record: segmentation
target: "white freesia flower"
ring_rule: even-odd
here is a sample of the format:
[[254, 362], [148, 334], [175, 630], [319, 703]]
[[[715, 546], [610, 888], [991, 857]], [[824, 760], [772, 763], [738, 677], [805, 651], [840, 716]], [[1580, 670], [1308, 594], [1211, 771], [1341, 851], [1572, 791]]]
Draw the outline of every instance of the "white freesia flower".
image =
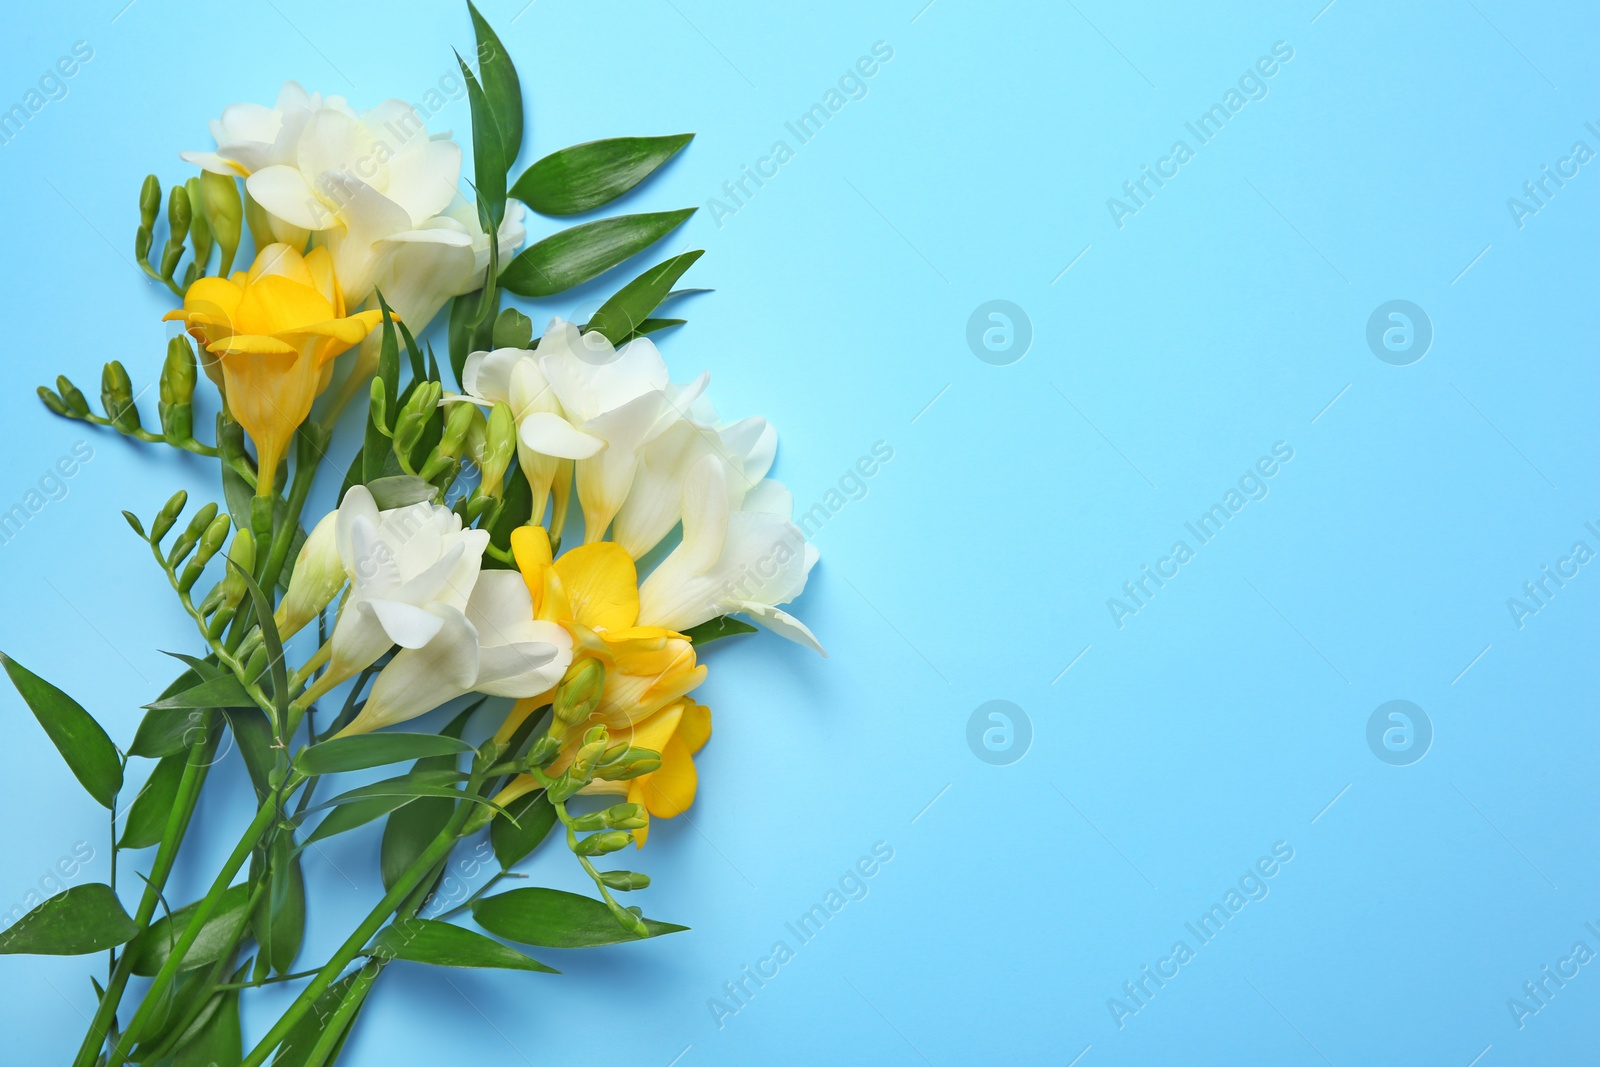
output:
[[793, 504], [786, 486], [767, 478], [746, 494], [740, 510], [730, 508], [727, 464], [717, 456], [706, 455], [694, 464], [685, 480], [682, 513], [682, 541], [640, 585], [639, 623], [680, 631], [724, 614], [744, 614], [781, 636], [823, 653], [821, 645], [806, 626], [779, 607], [800, 595], [819, 554], [790, 519]]
[[649, 339], [639, 338], [616, 349], [599, 333], [581, 334], [574, 324], [553, 318], [534, 352], [509, 349], [471, 355], [464, 370], [463, 385], [468, 394], [486, 402], [505, 401], [511, 406], [518, 425], [519, 457], [534, 489], [536, 516], [543, 518], [542, 502], [566, 460], [574, 463], [577, 494], [585, 517], [585, 542], [599, 541], [618, 513], [632, 488], [643, 449], [671, 426], [680, 411], [689, 410], [708, 384], [707, 374], [685, 387], [670, 383], [665, 363]]
[[690, 470], [707, 455], [717, 457], [726, 467], [730, 508], [739, 510], [747, 493], [763, 481], [775, 458], [777, 432], [765, 418], [751, 417], [732, 424], [721, 424], [708, 399], [703, 396], [697, 399], [687, 414], [674, 418], [643, 452], [631, 489], [615, 520], [614, 539], [637, 560], [667, 536], [681, 519], [684, 485]]
[[331, 638], [331, 663], [317, 687], [323, 692], [367, 667], [396, 644], [405, 649], [421, 649], [439, 635], [451, 613], [464, 613], [480, 572], [483, 552], [489, 541], [488, 531], [462, 528], [461, 518], [445, 506], [424, 502], [380, 512], [367, 487], [358, 485], [350, 488], [336, 514], [335, 530], [338, 552], [351, 585]]
[[423, 646], [402, 648], [379, 674], [361, 712], [342, 734], [362, 733], [417, 717], [468, 691], [517, 698], [536, 696], [551, 689], [564, 674], [572, 659], [572, 638], [560, 624], [534, 620], [530, 593], [518, 571], [481, 571], [463, 611], [437, 601], [425, 609], [440, 622], [436, 633]]

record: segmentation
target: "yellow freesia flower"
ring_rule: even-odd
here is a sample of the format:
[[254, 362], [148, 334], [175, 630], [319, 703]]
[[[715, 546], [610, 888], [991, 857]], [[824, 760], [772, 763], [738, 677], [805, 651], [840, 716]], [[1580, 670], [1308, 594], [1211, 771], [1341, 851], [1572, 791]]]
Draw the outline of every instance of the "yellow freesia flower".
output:
[[[574, 638], [573, 670], [586, 658], [596, 659], [606, 667], [601, 700], [588, 719], [571, 726], [562, 738], [563, 748], [551, 769], [557, 774], [569, 764], [585, 732], [597, 723], [606, 725], [613, 741], [661, 752], [662, 766], [651, 774], [623, 782], [594, 781], [586, 792], [622, 792], [656, 817], [672, 817], [687, 809], [695, 795], [697, 778], [692, 757], [710, 736], [710, 710], [685, 697], [707, 675], [705, 666], [697, 664], [693, 644], [681, 634], [658, 627], [638, 627], [637, 571], [629, 554], [613, 541], [582, 545], [553, 560], [548, 536], [541, 526], [519, 528], [511, 537], [514, 556], [530, 592], [536, 619], [561, 624]], [[551, 702], [553, 691], [517, 702], [496, 738], [505, 743], [527, 717]], [[531, 776], [521, 776], [496, 799], [503, 804], [537, 787]], [[647, 828], [635, 831], [635, 840], [641, 847], [648, 835]]]
[[333, 274], [331, 257], [324, 247], [304, 256], [287, 244], [272, 244], [261, 250], [249, 271], [198, 279], [186, 291], [183, 307], [163, 317], [178, 320], [215, 360], [201, 360], [206, 372], [219, 387], [229, 410], [253, 440], [258, 452], [259, 494], [271, 494], [276, 471], [298, 426], [308, 417], [313, 401], [330, 380], [332, 359], [363, 339], [382, 319], [381, 311], [363, 311], [346, 317], [344, 296]]

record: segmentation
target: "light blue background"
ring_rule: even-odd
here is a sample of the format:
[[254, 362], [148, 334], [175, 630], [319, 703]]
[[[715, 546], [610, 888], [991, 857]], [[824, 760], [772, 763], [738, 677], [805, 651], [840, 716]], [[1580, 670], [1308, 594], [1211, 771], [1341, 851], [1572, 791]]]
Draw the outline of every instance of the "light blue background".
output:
[[[596, 136], [698, 130], [698, 140], [630, 208], [703, 207], [660, 253], [704, 246], [688, 326], [662, 342], [679, 380], [709, 366], [725, 414], [767, 414], [783, 434], [778, 473], [809, 508], [881, 440], [895, 455], [815, 536], [824, 558], [797, 610], [831, 650], [826, 662], [766, 635], [716, 647], [703, 696], [717, 714], [694, 811], [656, 829], [639, 864], [657, 880], [639, 902], [694, 932], [586, 954], [541, 952], [564, 977], [392, 968], [343, 1062], [736, 1064], [752, 1062], [1540, 1065], [1591, 1058], [1600, 1029], [1600, 964], [1590, 964], [1519, 1031], [1506, 1001], [1600, 927], [1594, 654], [1600, 582], [1588, 566], [1520, 629], [1505, 602], [1597, 525], [1595, 307], [1600, 163], [1590, 163], [1519, 229], [1506, 202], [1581, 139], [1600, 151], [1593, 6], [1484, 0], [1244, 4], [751, 4], [489, 0], [483, 6], [519, 63], [530, 115], [523, 161]], [[120, 357], [141, 389], [158, 371], [168, 299], [129, 265], [141, 176], [185, 177], [177, 150], [210, 147], [205, 122], [231, 100], [271, 100], [286, 76], [368, 107], [391, 95], [419, 101], [472, 42], [460, 7], [274, 0], [237, 5], [117, 1], [18, 10], [0, 44], [7, 107], [79, 39], [95, 56], [0, 152], [9, 325], [0, 508], [11, 506], [80, 439], [95, 457], [0, 553], [9, 601], [3, 649], [75, 693], [125, 745], [143, 704], [175, 673], [158, 649], [194, 650], [189, 629], [117, 510], [149, 512], [177, 486], [213, 495], [212, 469], [47, 416], [30, 390], [64, 370], [93, 394], [101, 362]], [[8, 690], [0, 898], [15, 904], [80, 840], [97, 854], [75, 881], [106, 877], [105, 823]], [[63, 1063], [84, 1029], [99, 958], [0, 960], [0, 1026], [9, 1063]], [[1280, 440], [1295, 458], [1122, 629], [1105, 605]], [[310, 860], [314, 922], [302, 963], [313, 966], [376, 896], [376, 827]], [[707, 1002], [756, 961], [878, 841], [895, 857], [719, 1029]], [[214, 776], [170, 899], [191, 900], [244, 819], [248, 789], [232, 756]], [[1364, 341], [1368, 315], [1391, 298], [1419, 303], [1436, 331], [1426, 358], [1403, 368], [1377, 360]], [[1416, 701], [1433, 721], [1433, 748], [1411, 767], [1382, 763], [1366, 745], [1367, 717], [1389, 699]], [[967, 746], [967, 718], [990, 699], [1013, 700], [1032, 722], [1032, 749], [1010, 767], [982, 763]], [[997, 297], [1024, 308], [1035, 336], [1021, 362], [993, 367], [967, 348], [968, 315]], [[1184, 930], [1279, 841], [1295, 855], [1208, 946]], [[1184, 130], [1280, 40], [1294, 55], [1209, 145]], [[894, 56], [808, 145], [784, 130], [880, 40]], [[1180, 137], [1197, 155], [1119, 230], [1105, 202]], [[1182, 938], [1196, 956], [1120, 1029], [1106, 1003]], [[782, 138], [797, 155], [720, 227], [706, 204]], [[571, 858], [552, 852], [530, 868], [543, 883], [581, 889]], [[609, 292], [627, 271], [535, 313], [566, 313]], [[470, 129], [459, 99], [431, 125]]]

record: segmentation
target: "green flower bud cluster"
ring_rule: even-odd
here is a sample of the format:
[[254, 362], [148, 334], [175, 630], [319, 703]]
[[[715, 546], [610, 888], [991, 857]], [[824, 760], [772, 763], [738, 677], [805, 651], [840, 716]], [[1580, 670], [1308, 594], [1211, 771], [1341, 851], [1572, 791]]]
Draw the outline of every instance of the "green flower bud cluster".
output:
[[103, 366], [100, 397], [104, 415], [94, 413], [82, 391], [65, 375], [57, 376], [54, 389], [43, 386], [37, 387], [37, 394], [49, 410], [60, 416], [114, 429], [126, 436], [145, 442], [160, 443], [206, 456], [218, 456], [218, 450], [195, 439], [193, 432], [193, 398], [198, 376], [195, 349], [186, 335], [180, 335], [170, 339], [159, 382], [158, 409], [161, 433], [146, 429], [142, 424], [129, 374], [120, 361], [111, 361]]
[[[226, 275], [231, 268], [241, 237], [244, 210], [236, 179], [208, 172], [170, 188], [166, 202], [168, 237], [160, 252], [159, 265], [152, 265], [150, 257], [154, 247], [154, 232], [162, 210], [161, 184], [154, 174], [145, 177], [139, 196], [140, 223], [135, 236], [135, 259], [149, 277], [166, 285], [178, 297], [197, 279], [206, 275], [213, 248], [221, 248], [220, 274]], [[179, 283], [175, 275], [186, 250], [191, 251], [191, 260]]]
[[255, 563], [256, 541], [249, 530], [240, 530], [229, 545], [229, 535], [233, 530], [232, 518], [214, 503], [207, 503], [193, 514], [165, 551], [162, 543], [177, 525], [187, 505], [187, 493], [181, 489], [167, 501], [152, 519], [147, 534], [137, 516], [124, 511], [128, 524], [149, 543], [155, 556], [184, 603], [209, 637], [215, 640], [232, 619], [243, 601], [246, 590], [242, 577], [229, 566], [198, 605], [193, 602], [191, 593], [206, 568], [227, 545], [228, 561], [247, 570]]

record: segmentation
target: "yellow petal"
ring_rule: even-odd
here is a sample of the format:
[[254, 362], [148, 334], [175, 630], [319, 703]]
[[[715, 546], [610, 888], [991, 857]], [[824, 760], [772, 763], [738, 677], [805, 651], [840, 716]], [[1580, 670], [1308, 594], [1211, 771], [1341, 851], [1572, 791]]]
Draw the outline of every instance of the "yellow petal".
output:
[[662, 751], [662, 764], [659, 770], [641, 778], [645, 806], [652, 816], [669, 818], [680, 814], [691, 806], [696, 794], [697, 776], [692, 755], [687, 747], [676, 738], [671, 738]]
[[683, 743], [690, 753], [697, 753], [709, 740], [712, 730], [712, 722], [710, 709], [692, 700], [684, 700], [684, 711], [675, 736]]
[[638, 609], [637, 571], [632, 559], [621, 546], [613, 542], [598, 542], [573, 549], [555, 561], [554, 566], [568, 597], [575, 621], [590, 628], [608, 630], [632, 627], [637, 621]]
[[623, 732], [617, 739], [636, 747], [662, 753], [670, 740], [678, 729], [683, 711], [683, 702], [672, 705], [636, 725], [630, 734]]
[[[627, 796], [627, 802], [645, 806], [643, 779], [634, 779], [629, 784], [629, 790]], [[648, 809], [646, 809], [646, 821], [645, 825], [634, 830], [633, 835], [636, 848], [642, 848], [648, 839], [649, 829], [649, 820]]]

